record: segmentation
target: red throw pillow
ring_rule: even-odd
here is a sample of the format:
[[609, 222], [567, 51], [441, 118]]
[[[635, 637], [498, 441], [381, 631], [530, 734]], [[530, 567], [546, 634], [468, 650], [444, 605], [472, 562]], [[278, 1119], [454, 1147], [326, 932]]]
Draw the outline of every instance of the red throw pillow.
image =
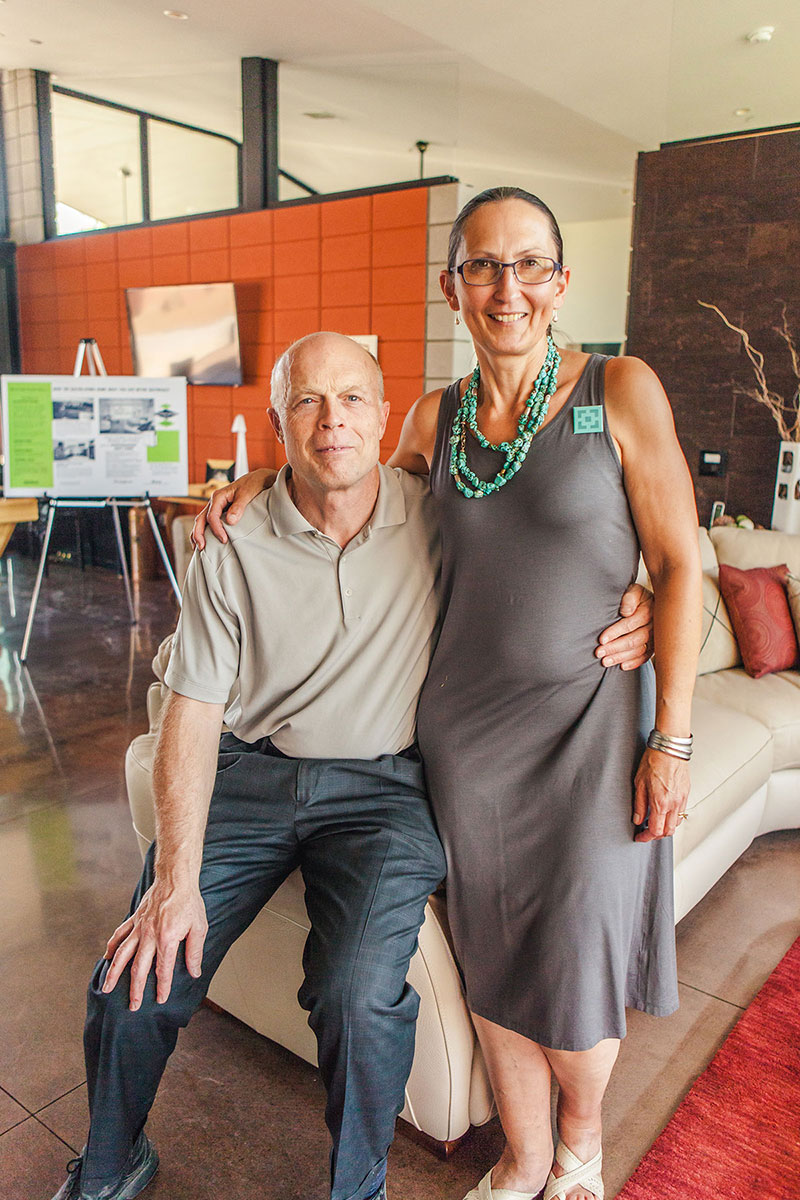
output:
[[719, 570], [719, 586], [731, 619], [746, 672], [754, 678], [798, 666], [800, 653], [786, 593], [785, 583], [789, 574], [788, 565], [743, 570], [721, 563]]

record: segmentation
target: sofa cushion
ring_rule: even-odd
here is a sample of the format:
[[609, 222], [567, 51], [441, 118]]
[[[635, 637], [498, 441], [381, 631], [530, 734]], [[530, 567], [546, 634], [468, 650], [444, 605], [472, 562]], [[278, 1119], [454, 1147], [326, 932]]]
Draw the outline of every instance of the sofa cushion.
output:
[[697, 671], [698, 675], [741, 665], [741, 658], [727, 609], [719, 589], [718, 574], [718, 563], [714, 546], [707, 529], [701, 526], [699, 530], [699, 545], [701, 554], [703, 611], [702, 638]]
[[705, 676], [697, 683], [692, 713], [692, 728], [695, 740], [691, 765], [691, 789], [687, 807], [688, 819], [680, 824], [674, 839], [674, 856], [677, 865], [720, 824], [770, 778], [773, 758], [772, 740], [765, 725], [737, 710], [698, 695], [701, 685], [731, 673], [741, 674], [749, 683], [755, 683], [742, 670]]
[[[800, 672], [792, 671], [769, 675], [757, 680], [751, 678], [741, 669], [732, 669], [698, 679], [695, 690], [695, 696], [724, 706], [753, 718], [762, 723], [773, 735], [774, 770], [800, 767]], [[732, 735], [723, 735], [724, 753], [734, 750]]]
[[798, 666], [798, 644], [788, 603], [785, 584], [788, 573], [787, 565], [742, 570], [727, 564], [721, 564], [719, 571], [720, 589], [727, 605], [746, 671], [756, 679], [770, 673]]
[[766, 567], [787, 563], [792, 574], [800, 577], [800, 536], [772, 530], [747, 530], [732, 526], [714, 526], [709, 533], [716, 551], [718, 561], [743, 569]]
[[800, 643], [800, 578], [789, 575], [786, 581], [787, 598], [798, 641]]

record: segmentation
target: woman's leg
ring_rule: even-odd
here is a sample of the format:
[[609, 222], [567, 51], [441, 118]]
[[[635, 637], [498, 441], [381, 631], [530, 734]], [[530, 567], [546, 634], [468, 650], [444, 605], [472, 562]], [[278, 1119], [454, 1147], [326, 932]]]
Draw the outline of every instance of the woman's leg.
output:
[[[590, 1160], [600, 1148], [602, 1131], [601, 1106], [608, 1082], [619, 1051], [620, 1043], [618, 1039], [605, 1039], [589, 1050], [578, 1052], [562, 1051], [545, 1048], [543, 1052], [559, 1084], [558, 1113], [558, 1129], [561, 1140], [583, 1162]], [[583, 1187], [578, 1186], [567, 1193], [569, 1200], [594, 1200], [594, 1194]], [[556, 1162], [552, 1168], [556, 1178], [564, 1172]]]
[[482, 1049], [507, 1144], [500, 1159], [492, 1172], [492, 1187], [536, 1194], [543, 1187], [551, 1167], [553, 1156], [550, 1103], [551, 1065], [542, 1047], [533, 1041], [474, 1014], [473, 1019]]

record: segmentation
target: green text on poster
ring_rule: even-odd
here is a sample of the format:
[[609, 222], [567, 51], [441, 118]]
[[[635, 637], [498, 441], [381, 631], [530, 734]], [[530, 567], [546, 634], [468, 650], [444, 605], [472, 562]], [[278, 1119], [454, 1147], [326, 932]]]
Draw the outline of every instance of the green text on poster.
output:
[[9, 444], [7, 450], [7, 461], [9, 465], [9, 487], [47, 490], [53, 487], [52, 395], [50, 382], [25, 382], [8, 382], [8, 424]]

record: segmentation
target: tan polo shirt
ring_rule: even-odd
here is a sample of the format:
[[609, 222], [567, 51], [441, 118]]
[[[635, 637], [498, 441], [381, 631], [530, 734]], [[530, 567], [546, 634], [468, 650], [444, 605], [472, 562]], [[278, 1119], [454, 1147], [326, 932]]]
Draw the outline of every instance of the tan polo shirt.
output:
[[185, 582], [183, 605], [164, 682], [176, 692], [201, 701], [227, 703], [224, 722], [236, 736], [249, 743], [268, 735], [282, 752], [295, 757], [351, 757], [373, 759], [385, 753], [397, 753], [414, 741], [417, 698], [427, 671], [439, 612], [440, 548], [427, 479], [381, 465], [378, 500], [370, 521], [345, 549], [310, 525], [290, 499], [285, 466], [271, 489], [252, 502], [237, 525], [228, 529], [228, 545], [209, 537], [204, 551], [194, 554]]

